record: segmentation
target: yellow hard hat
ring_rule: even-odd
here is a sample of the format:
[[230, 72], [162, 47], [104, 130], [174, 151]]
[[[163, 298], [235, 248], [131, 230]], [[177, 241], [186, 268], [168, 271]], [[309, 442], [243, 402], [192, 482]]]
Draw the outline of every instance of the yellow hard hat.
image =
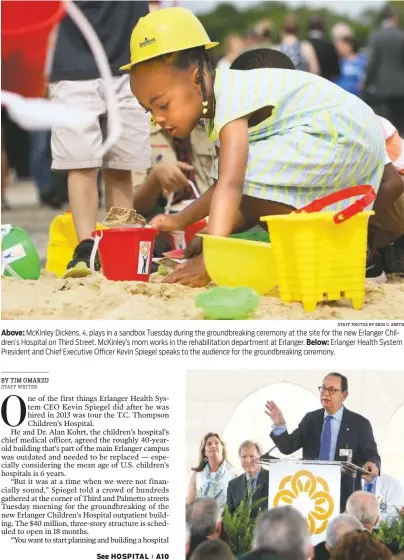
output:
[[205, 46], [206, 50], [216, 46], [220, 43], [210, 41], [208, 34], [199, 20], [191, 11], [181, 7], [171, 7], [152, 12], [140, 19], [132, 32], [130, 43], [131, 59], [130, 63], [121, 67], [120, 70], [127, 70], [135, 65], [162, 55], [197, 47]]

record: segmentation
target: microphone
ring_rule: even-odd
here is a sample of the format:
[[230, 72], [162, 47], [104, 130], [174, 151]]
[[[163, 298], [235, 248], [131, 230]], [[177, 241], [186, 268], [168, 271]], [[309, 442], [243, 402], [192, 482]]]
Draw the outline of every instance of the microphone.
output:
[[278, 447], [279, 446], [275, 445], [267, 452], [260, 456], [260, 461], [265, 460], [279, 460], [279, 457], [277, 457], [270, 455], [271, 453], [274, 449], [278, 449]]

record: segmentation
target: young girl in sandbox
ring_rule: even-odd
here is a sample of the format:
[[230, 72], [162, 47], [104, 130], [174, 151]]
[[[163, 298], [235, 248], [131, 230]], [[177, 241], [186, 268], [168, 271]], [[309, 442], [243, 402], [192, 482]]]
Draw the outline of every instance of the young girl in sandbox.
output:
[[[200, 22], [190, 11], [182, 8], [166, 8], [140, 19], [131, 36], [131, 63], [121, 69], [131, 69], [131, 89], [146, 111], [151, 112], [154, 120], [172, 136], [187, 137], [202, 117], [206, 119], [209, 137], [219, 148], [217, 183], [195, 202], [179, 214], [158, 216], [151, 222], [162, 231], [180, 230], [209, 215], [209, 235], [225, 236], [260, 223], [260, 216], [289, 213], [321, 197], [346, 187], [369, 183], [378, 191], [385, 161], [385, 145], [382, 130], [374, 113], [365, 103], [330, 82], [312, 74], [287, 69], [265, 68], [245, 71], [227, 70], [212, 72], [207, 50], [214, 46]], [[206, 285], [209, 280], [201, 255], [179, 267], [167, 280], [195, 287]], [[341, 210], [351, 203], [345, 200], [328, 209]]]

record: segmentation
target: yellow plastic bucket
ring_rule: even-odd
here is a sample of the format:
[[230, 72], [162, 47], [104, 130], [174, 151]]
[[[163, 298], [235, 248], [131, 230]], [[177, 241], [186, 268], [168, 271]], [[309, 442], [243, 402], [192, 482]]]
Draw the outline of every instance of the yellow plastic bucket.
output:
[[[47, 251], [47, 257], [46, 270], [55, 274], [61, 278], [66, 272], [67, 265], [72, 258], [74, 250], [78, 244], [78, 240], [71, 212], [67, 212], [54, 218], [50, 226], [49, 235], [49, 241]], [[107, 229], [102, 224], [97, 223], [96, 229], [100, 230]]]
[[265, 294], [272, 290], [278, 284], [272, 247], [269, 243], [201, 234], [197, 234], [203, 238], [203, 253], [205, 265], [209, 276], [217, 286], [234, 287], [250, 287], [260, 294]]
[[[280, 299], [284, 302], [301, 301], [306, 312], [313, 311], [319, 302], [324, 300], [333, 301], [346, 298], [351, 300], [353, 308], [361, 309], [364, 302], [365, 289], [368, 219], [374, 212], [364, 210], [376, 197], [371, 185], [362, 185], [342, 190], [315, 201], [311, 204], [289, 215], [267, 216], [260, 219], [267, 223], [270, 233], [276, 267]], [[341, 200], [360, 195], [366, 195], [341, 212], [320, 211], [324, 208]]]

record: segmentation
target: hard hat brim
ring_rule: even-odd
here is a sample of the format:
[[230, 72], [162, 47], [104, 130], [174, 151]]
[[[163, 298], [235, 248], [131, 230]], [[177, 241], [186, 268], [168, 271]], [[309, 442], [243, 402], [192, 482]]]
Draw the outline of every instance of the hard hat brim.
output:
[[[121, 68], [118, 69], [122, 71], [129, 70], [134, 66], [143, 62], [145, 62], [154, 58], [159, 58], [157, 57], [167, 54], [169, 54], [174, 51], [168, 51], [166, 52], [161, 52], [159, 55], [148, 58], [146, 58], [137, 62], [130, 63], [120, 67]], [[200, 46], [205, 46], [206, 50], [210, 49], [219, 45], [219, 42], [211, 42]]]

